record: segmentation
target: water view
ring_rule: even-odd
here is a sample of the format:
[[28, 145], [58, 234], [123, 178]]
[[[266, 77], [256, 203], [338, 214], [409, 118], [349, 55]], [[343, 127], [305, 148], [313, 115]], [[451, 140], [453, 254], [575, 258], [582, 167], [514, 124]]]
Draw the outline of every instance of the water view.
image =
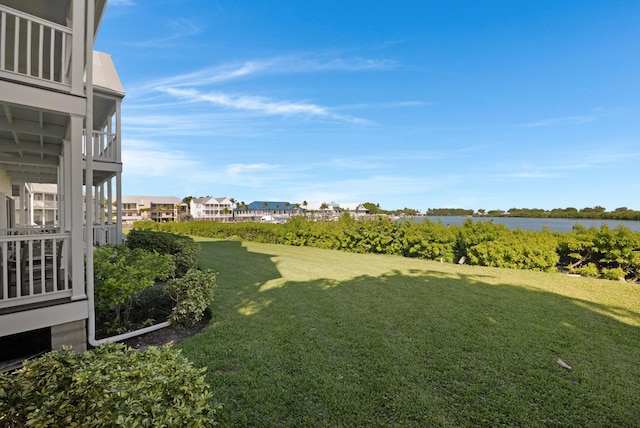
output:
[[482, 221], [491, 222], [504, 225], [511, 229], [533, 230], [540, 231], [545, 227], [552, 231], [570, 232], [575, 224], [580, 224], [587, 228], [594, 227], [599, 228], [604, 224], [608, 225], [612, 229], [621, 225], [626, 227], [633, 231], [640, 231], [640, 221], [620, 220], [582, 219], [533, 218], [495, 217], [467, 217], [445, 216], [427, 216], [426, 218], [433, 222], [441, 222], [446, 225], [462, 225], [466, 220], [471, 219], [475, 221]]

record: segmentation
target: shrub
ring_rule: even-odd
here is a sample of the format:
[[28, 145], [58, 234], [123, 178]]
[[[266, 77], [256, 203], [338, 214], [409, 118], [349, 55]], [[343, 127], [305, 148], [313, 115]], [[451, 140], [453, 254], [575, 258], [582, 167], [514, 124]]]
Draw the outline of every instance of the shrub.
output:
[[625, 276], [625, 272], [622, 268], [618, 267], [614, 268], [603, 268], [602, 270], [602, 274], [603, 278], [611, 280], [624, 280]]
[[144, 321], [149, 319], [157, 321], [166, 321], [170, 314], [173, 308], [173, 302], [166, 292], [166, 284], [162, 283], [157, 283], [152, 286], [141, 290], [135, 298], [133, 311], [136, 319], [140, 321]]
[[94, 268], [96, 307], [102, 317], [109, 315], [110, 311], [114, 311], [115, 319], [114, 327], [127, 326], [131, 323], [131, 316], [135, 301], [141, 291], [153, 285], [156, 280], [164, 280], [173, 275], [175, 267], [171, 256], [154, 253], [138, 248], [132, 250], [124, 246], [98, 247], [94, 253]]
[[190, 269], [184, 277], [171, 280], [167, 285], [166, 290], [176, 304], [169, 318], [172, 323], [179, 327], [189, 327], [195, 325], [202, 317], [206, 309], [213, 300], [216, 287], [216, 274], [211, 271], [202, 271], [195, 269]]
[[600, 276], [600, 273], [598, 268], [596, 264], [594, 263], [588, 263], [582, 267], [575, 270], [577, 273], [583, 276], [594, 277], [596, 278]]
[[204, 378], [204, 369], [197, 369], [177, 350], [169, 347], [153, 348], [137, 351], [120, 344], [110, 344], [79, 354], [68, 349], [49, 353], [38, 359], [25, 362], [24, 368], [12, 374], [0, 374], [0, 426], [34, 426], [97, 427], [101, 426], [180, 427], [208, 427], [216, 424], [214, 419], [217, 407], [212, 406], [212, 397]]
[[177, 276], [182, 276], [190, 269], [197, 267], [197, 258], [200, 251], [200, 247], [191, 237], [176, 234], [144, 229], [146, 230], [134, 230], [130, 231], [127, 237], [127, 247], [132, 249], [141, 248], [150, 251], [155, 251], [161, 254], [170, 254], [174, 259]]

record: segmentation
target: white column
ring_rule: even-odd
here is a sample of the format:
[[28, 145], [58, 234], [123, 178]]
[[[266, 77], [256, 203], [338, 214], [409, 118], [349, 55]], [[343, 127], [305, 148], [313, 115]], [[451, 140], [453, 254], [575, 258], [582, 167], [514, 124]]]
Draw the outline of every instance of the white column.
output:
[[[85, 65], [85, 31], [91, 30], [93, 33], [93, 28], [90, 29], [85, 26], [85, 0], [72, 0], [72, 29], [73, 33], [72, 37], [71, 68], [71, 93], [75, 95], [84, 95], [84, 90], [83, 77]], [[92, 62], [92, 56], [88, 56], [87, 61]], [[89, 19], [94, 20], [93, 15]], [[93, 34], [90, 35], [93, 39]]]
[[[72, 193], [71, 180], [71, 148], [72, 144], [70, 140], [63, 140], [63, 154], [60, 160], [61, 170], [62, 168], [61, 175], [59, 190], [59, 205], [61, 209], [60, 216], [60, 231], [70, 231], [72, 225], [71, 216], [71, 197]], [[82, 136], [79, 138], [81, 139], [80, 144], [82, 144]]]
[[122, 220], [123, 222], [122, 213], [122, 196], [121, 177], [121, 173], [117, 171], [116, 176], [116, 199], [117, 203], [116, 208], [116, 244], [120, 245], [123, 243]]
[[[71, 275], [73, 291], [73, 299], [86, 299], [85, 281], [84, 226], [85, 220], [84, 215], [83, 178], [83, 159], [82, 150], [83, 116], [71, 115], [70, 120], [70, 130], [71, 138], [68, 151], [69, 155], [68, 165], [69, 169], [67, 174], [68, 180], [65, 186], [65, 203], [67, 213], [64, 218], [69, 218], [69, 223], [65, 224], [65, 229], [71, 232]], [[86, 250], [91, 251], [91, 246], [87, 245]]]

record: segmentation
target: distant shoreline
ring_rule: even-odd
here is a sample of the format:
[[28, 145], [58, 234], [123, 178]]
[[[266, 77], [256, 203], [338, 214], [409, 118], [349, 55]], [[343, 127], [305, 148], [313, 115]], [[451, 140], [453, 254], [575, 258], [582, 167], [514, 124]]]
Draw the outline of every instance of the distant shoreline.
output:
[[[600, 228], [603, 224], [612, 229], [621, 226], [626, 227], [633, 231], [640, 232], [640, 221], [636, 220], [601, 219], [569, 218], [542, 218], [520, 217], [505, 217], [471, 216], [420, 216], [415, 219], [426, 219], [433, 222], [440, 222], [446, 225], [454, 225], [461, 226], [464, 222], [469, 220], [476, 221], [485, 221], [504, 225], [510, 229], [534, 230], [541, 231], [546, 228], [551, 231], [566, 232], [571, 232], [574, 225], [579, 224], [588, 229], [592, 227]], [[410, 217], [405, 219], [411, 221]]]

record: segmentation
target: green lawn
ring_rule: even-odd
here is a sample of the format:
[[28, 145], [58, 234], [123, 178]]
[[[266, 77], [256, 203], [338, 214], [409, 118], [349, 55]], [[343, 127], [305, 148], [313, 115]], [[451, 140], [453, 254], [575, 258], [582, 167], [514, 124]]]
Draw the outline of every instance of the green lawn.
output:
[[[208, 382], [223, 408], [219, 415], [222, 426], [332, 426], [417, 426], [639, 426], [640, 417], [640, 286], [557, 274], [463, 266], [389, 256], [363, 255], [326, 250], [265, 244], [202, 240], [201, 266], [220, 272], [212, 322], [202, 333], [180, 344], [185, 354], [198, 365], [208, 367]], [[574, 368], [568, 372], [556, 364], [558, 357]]]

